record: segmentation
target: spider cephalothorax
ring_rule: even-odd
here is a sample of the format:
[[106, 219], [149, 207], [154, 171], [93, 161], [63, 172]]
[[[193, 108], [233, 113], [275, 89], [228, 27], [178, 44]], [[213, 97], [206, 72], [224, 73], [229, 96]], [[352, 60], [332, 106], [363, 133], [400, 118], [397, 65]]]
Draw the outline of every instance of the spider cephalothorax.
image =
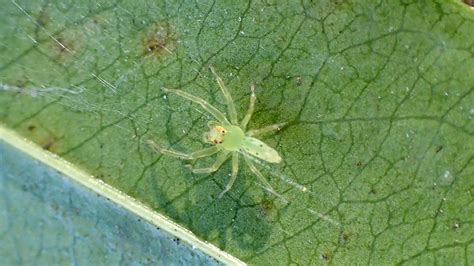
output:
[[251, 90], [250, 104], [247, 113], [239, 124], [233, 101], [229, 92], [221, 78], [217, 75], [211, 66], [211, 70], [215, 76], [227, 103], [229, 120], [223, 113], [203, 99], [180, 90], [170, 89], [163, 89], [164, 91], [176, 94], [200, 105], [219, 122], [209, 122], [209, 131], [204, 134], [204, 141], [214, 145], [211, 147], [188, 154], [172, 150], [162, 148], [150, 140], [149, 143], [160, 153], [184, 159], [191, 160], [208, 156], [220, 152], [215, 162], [211, 167], [205, 168], [192, 168], [193, 173], [209, 173], [217, 171], [224, 162], [231, 156], [232, 158], [232, 172], [231, 177], [224, 190], [220, 193], [219, 197], [222, 197], [233, 185], [237, 177], [239, 158], [241, 154], [251, 170], [266, 187], [270, 191], [276, 194], [261, 173], [255, 166], [252, 161], [252, 156], [272, 163], [280, 163], [282, 160], [277, 151], [258, 139], [254, 138], [254, 136], [273, 131], [280, 130], [286, 123], [275, 124], [260, 129], [245, 131], [253, 112], [256, 98], [253, 84]]
[[215, 123], [210, 123], [210, 131], [206, 133], [207, 141], [212, 144], [219, 145], [224, 149], [230, 151], [238, 151], [244, 148], [244, 144], [243, 140], [245, 139], [245, 135], [243, 131], [239, 126], [231, 125], [218, 125], [220, 124], [211, 125]]

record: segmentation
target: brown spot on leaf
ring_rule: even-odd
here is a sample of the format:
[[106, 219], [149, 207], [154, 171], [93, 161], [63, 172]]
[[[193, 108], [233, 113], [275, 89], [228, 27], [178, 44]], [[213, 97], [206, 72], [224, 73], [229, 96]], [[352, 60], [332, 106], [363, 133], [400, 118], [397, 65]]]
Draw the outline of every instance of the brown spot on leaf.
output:
[[50, 151], [54, 153], [57, 153], [57, 143], [58, 139], [57, 136], [50, 131], [36, 124], [32, 123], [29, 124], [25, 126], [27, 131], [25, 133], [27, 137], [31, 139], [44, 149]]
[[91, 18], [91, 22], [96, 25], [101, 27], [107, 23], [105, 19], [102, 16], [98, 15], [93, 15]]
[[12, 85], [21, 89], [25, 89], [23, 88], [27, 87], [28, 82], [28, 78], [24, 77], [22, 77], [22, 78], [14, 80], [11, 83]]
[[151, 25], [144, 40], [144, 55], [150, 55], [156, 58], [160, 58], [166, 55], [172, 54], [172, 52], [176, 47], [176, 35], [174, 27], [170, 24], [166, 22], [158, 22]]
[[296, 84], [297, 86], [301, 86], [303, 83], [303, 78], [301, 76], [297, 76], [299, 77], [296, 77]]
[[44, 28], [47, 27], [48, 24], [50, 20], [50, 18], [46, 9], [42, 9], [35, 17], [36, 18], [36, 22], [39, 26]]
[[464, 3], [472, 7], [474, 7], [474, 0], [464, 0]]
[[353, 236], [353, 234], [349, 232], [342, 232], [341, 236], [340, 237], [340, 244], [341, 246], [345, 246], [349, 243]]
[[51, 51], [52, 57], [56, 59], [56, 63], [57, 62], [61, 64], [67, 63], [67, 61], [74, 60], [75, 57], [80, 51], [83, 46], [83, 42], [85, 41], [85, 38], [80, 30], [76, 30], [72, 28], [62, 32], [49, 41], [50, 45], [48, 46]]
[[72, 53], [73, 49], [73, 47], [72, 43], [74, 42], [69, 40], [69, 39], [62, 37], [58, 37], [55, 42], [57, 51], [59, 54], [60, 55], [67, 55], [68, 53]]
[[51, 150], [52, 146], [54, 145], [55, 141], [54, 139], [48, 139], [43, 145], [42, 143], [42, 148], [46, 150]]
[[273, 202], [267, 199], [263, 199], [261, 203], [260, 202], [262, 212], [266, 217], [270, 216], [274, 213], [275, 209], [275, 205], [274, 207]]

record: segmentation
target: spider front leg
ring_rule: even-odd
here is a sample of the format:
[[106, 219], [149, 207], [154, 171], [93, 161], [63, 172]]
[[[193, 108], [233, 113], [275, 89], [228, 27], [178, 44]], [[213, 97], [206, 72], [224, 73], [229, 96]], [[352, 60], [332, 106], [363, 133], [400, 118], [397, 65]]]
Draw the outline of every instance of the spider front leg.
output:
[[238, 122], [236, 110], [230, 93], [223, 81], [217, 74], [212, 66], [208, 66], [215, 77], [224, 96], [228, 109], [229, 116], [232, 124], [237, 125]]
[[237, 152], [233, 152], [232, 155], [232, 170], [230, 179], [225, 188], [219, 195], [218, 197], [219, 199], [222, 198], [223, 195], [231, 189], [236, 180], [238, 171], [238, 165], [239, 155]]
[[286, 124], [289, 124], [286, 122], [282, 122], [284, 123], [280, 123], [267, 126], [260, 129], [256, 129], [247, 131], [246, 134], [248, 136], [255, 136], [264, 134], [269, 132], [281, 130]]
[[218, 146], [214, 146], [200, 150], [190, 153], [189, 154], [176, 151], [169, 149], [165, 149], [161, 147], [153, 141], [152, 140], [148, 140], [148, 144], [156, 151], [165, 155], [167, 155], [178, 158], [187, 160], [191, 160], [209, 156], [214, 154], [221, 150], [222, 149]]
[[170, 92], [196, 103], [200, 105], [204, 110], [208, 112], [212, 115], [221, 123], [225, 125], [229, 125], [230, 124], [226, 117], [223, 113], [203, 99], [180, 90], [163, 88], [161, 89], [166, 93]]

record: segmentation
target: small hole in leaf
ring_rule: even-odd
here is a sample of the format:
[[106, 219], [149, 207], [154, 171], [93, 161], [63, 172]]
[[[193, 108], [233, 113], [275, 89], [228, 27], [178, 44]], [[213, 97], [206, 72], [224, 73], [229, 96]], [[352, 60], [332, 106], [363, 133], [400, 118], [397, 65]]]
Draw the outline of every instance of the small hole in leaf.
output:
[[457, 221], [454, 221], [452, 225], [452, 229], [455, 231], [461, 228], [461, 226], [460, 222], [456, 220]]

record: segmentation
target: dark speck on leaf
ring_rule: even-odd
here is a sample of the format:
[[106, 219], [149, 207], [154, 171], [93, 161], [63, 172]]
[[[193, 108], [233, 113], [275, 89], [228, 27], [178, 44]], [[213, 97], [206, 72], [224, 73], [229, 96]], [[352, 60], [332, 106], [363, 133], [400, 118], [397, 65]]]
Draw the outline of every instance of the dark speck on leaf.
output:
[[54, 144], [54, 140], [48, 140], [47, 142], [42, 145], [42, 148], [46, 150], [51, 150], [51, 148]]
[[146, 37], [144, 42], [145, 44], [145, 55], [153, 55], [158, 58], [164, 56], [162, 55], [170, 54], [174, 49], [176, 45], [176, 38], [175, 34], [174, 29], [170, 24], [166, 23], [167, 22], [163, 23], [159, 22], [161, 23], [156, 23], [151, 26]]
[[47, 12], [43, 9], [37, 16], [36, 19], [37, 24], [42, 27], [46, 27], [50, 19]]
[[324, 254], [321, 254], [320, 259], [321, 257], [321, 260], [325, 261], [329, 261], [331, 258], [330, 254], [326, 253], [322, 253]]
[[347, 232], [343, 232], [345, 233], [342, 233], [340, 240], [340, 244], [341, 246], [345, 246], [349, 243], [351, 235], [351, 234]]
[[267, 216], [269, 216], [272, 212], [274, 209], [273, 203], [269, 200], [265, 199], [261, 202], [261, 206], [263, 213]]

